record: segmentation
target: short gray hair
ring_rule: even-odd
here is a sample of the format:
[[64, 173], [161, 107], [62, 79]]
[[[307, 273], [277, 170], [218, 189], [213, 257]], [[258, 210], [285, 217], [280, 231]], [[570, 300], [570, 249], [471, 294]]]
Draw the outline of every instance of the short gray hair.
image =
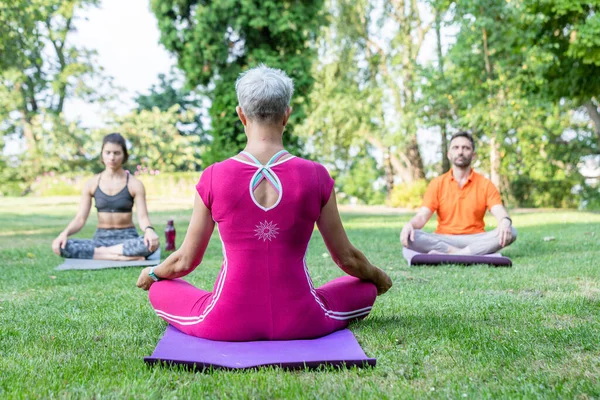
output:
[[237, 80], [235, 86], [239, 105], [246, 116], [250, 119], [269, 123], [278, 122], [285, 114], [289, 106], [294, 89], [294, 85], [292, 79], [282, 70], [270, 68], [262, 64], [241, 74]]

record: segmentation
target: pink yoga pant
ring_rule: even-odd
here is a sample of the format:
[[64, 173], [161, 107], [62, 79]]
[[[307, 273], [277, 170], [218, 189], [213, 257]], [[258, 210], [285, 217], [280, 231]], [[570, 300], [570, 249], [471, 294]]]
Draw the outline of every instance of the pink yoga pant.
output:
[[[237, 341], [262, 340], [283, 340], [319, 337], [347, 327], [351, 320], [364, 318], [369, 312], [374, 302], [377, 292], [374, 285], [349, 276], [342, 276], [316, 289], [317, 296], [328, 309], [352, 313], [347, 315], [339, 314], [343, 319], [330, 318], [320, 309], [297, 313], [293, 312], [280, 314], [274, 321], [266, 310], [250, 310], [240, 305], [240, 311], [231, 313], [236, 318], [231, 318], [227, 315], [208, 314], [205, 319], [200, 320], [200, 316], [204, 315], [213, 298], [212, 293], [199, 289], [185, 281], [180, 279], [159, 281], [150, 287], [150, 301], [159, 316], [186, 334], [214, 340]], [[330, 316], [337, 317], [336, 313]]]

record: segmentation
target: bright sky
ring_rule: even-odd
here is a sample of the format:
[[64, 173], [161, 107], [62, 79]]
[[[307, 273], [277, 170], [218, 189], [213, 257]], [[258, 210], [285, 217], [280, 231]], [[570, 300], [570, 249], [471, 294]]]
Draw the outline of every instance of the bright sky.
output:
[[[117, 111], [124, 114], [133, 107], [133, 97], [139, 92], [145, 92], [154, 84], [158, 83], [158, 74], [167, 73], [177, 61], [159, 43], [159, 34], [156, 19], [149, 9], [149, 0], [102, 0], [100, 6], [82, 11], [76, 24], [77, 32], [72, 33], [71, 39], [74, 44], [98, 51], [97, 61], [105, 70], [105, 74], [114, 78], [114, 84], [126, 90], [119, 96], [120, 104]], [[81, 101], [69, 101], [64, 108], [68, 119], [80, 119], [85, 127], [98, 127], [104, 124], [103, 110], [98, 106], [93, 106]]]

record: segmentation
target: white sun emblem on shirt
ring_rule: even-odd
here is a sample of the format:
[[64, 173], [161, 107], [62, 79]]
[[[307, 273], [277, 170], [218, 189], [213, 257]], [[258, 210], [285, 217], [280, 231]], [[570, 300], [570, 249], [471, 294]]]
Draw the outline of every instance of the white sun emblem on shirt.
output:
[[255, 230], [256, 234], [255, 236], [260, 240], [267, 241], [267, 240], [271, 241], [279, 233], [278, 230], [277, 224], [274, 224], [270, 221], [261, 222], [257, 225]]

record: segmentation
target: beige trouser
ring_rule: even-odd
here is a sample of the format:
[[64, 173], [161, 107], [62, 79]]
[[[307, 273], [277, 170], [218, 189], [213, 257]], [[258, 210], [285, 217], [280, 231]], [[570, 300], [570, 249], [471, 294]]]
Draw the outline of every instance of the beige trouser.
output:
[[[504, 247], [499, 244], [500, 236], [499, 238], [497, 228], [491, 231], [477, 234], [451, 235], [447, 234], [428, 233], [421, 230], [414, 230], [415, 236], [414, 242], [409, 240], [409, 249], [422, 253], [428, 253], [433, 250], [443, 253], [449, 253], [449, 246], [461, 249], [466, 249], [465, 254], [480, 255], [489, 254], [497, 252]], [[515, 228], [511, 227], [512, 233], [512, 237], [510, 241], [505, 247], [513, 243], [517, 237], [517, 232]]]

